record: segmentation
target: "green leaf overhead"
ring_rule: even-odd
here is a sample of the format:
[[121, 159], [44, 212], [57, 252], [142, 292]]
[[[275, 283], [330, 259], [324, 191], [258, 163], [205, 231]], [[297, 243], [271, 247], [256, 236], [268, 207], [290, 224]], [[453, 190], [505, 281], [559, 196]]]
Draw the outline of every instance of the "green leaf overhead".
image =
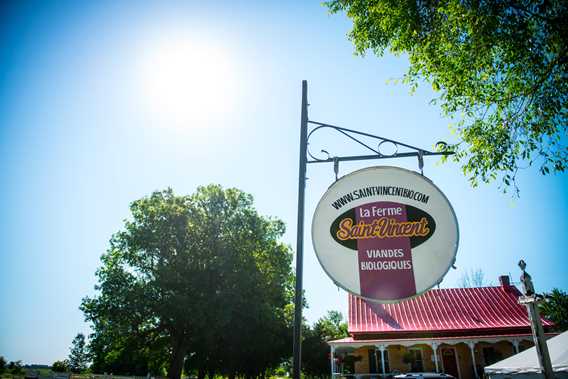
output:
[[439, 104], [444, 114], [455, 120], [454, 130], [461, 141], [451, 147], [457, 152], [453, 159], [461, 162], [464, 173], [475, 186], [480, 181], [488, 182], [500, 177], [506, 188], [513, 185], [518, 169], [534, 164], [538, 166], [542, 174], [565, 171], [568, 154], [566, 133], [568, 121], [568, 3], [560, 0], [546, 1], [459, 1], [455, 0], [441, 1], [332, 0], [326, 3], [331, 12], [345, 12], [354, 24], [349, 36], [358, 54], [364, 54], [370, 50], [380, 57], [387, 50], [397, 55], [404, 54], [408, 57], [410, 66], [403, 80], [413, 91], [423, 79], [440, 95], [433, 102]]

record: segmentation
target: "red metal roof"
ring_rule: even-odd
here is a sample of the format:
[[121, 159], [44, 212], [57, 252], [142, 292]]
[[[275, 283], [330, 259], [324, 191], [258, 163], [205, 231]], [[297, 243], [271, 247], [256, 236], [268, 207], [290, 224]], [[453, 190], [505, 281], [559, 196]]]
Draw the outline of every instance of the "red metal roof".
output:
[[[383, 334], [434, 333], [439, 334], [440, 332], [462, 334], [460, 333], [502, 332], [530, 328], [530, 324], [525, 306], [518, 304], [517, 299], [522, 294], [513, 286], [506, 285], [497, 287], [434, 289], [412, 299], [393, 304], [383, 304], [368, 302], [350, 294], [349, 299], [349, 310], [348, 325], [350, 334], [365, 334], [376, 333]], [[543, 325], [548, 326], [553, 324], [543, 319]]]

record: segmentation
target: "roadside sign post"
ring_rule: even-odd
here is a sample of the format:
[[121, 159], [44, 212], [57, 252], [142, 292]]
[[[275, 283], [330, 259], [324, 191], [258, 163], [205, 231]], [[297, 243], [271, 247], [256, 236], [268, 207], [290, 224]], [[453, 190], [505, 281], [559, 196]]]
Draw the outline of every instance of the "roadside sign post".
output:
[[[368, 261], [355, 263], [358, 268], [361, 264], [370, 271], [384, 270], [410, 270], [408, 264], [412, 268], [411, 250], [419, 245], [453, 249], [450, 254], [441, 254], [440, 262], [446, 265], [434, 275], [423, 275], [413, 270], [414, 276], [418, 275], [421, 279], [413, 282], [415, 287], [405, 290], [404, 294], [386, 292], [386, 299], [381, 299], [381, 289], [376, 287], [372, 278], [364, 279], [359, 285], [359, 289], [345, 284], [330, 274], [330, 267], [323, 264], [324, 269], [337, 284], [352, 292], [374, 301], [395, 301], [417, 295], [436, 284], [440, 279], [431, 280], [437, 275], [444, 275], [452, 264], [457, 246], [457, 222], [449, 204], [442, 193], [426, 179], [418, 180], [423, 175], [424, 156], [445, 156], [453, 154], [442, 141], [437, 143], [437, 151], [429, 151], [388, 138], [320, 122], [309, 120], [308, 111], [308, 84], [304, 79], [302, 87], [298, 191], [298, 205], [296, 259], [295, 306], [293, 343], [293, 379], [301, 379], [301, 336], [303, 293], [303, 252], [305, 191], [307, 164], [324, 163], [333, 163], [336, 179], [340, 162], [417, 157], [420, 174], [392, 167], [380, 170], [366, 170], [373, 175], [382, 175], [393, 180], [392, 172], [414, 180], [383, 186], [389, 188], [377, 188], [369, 199], [373, 201], [367, 203], [355, 202], [350, 206], [356, 206], [362, 219], [368, 214], [376, 217], [377, 213], [394, 212], [393, 217], [385, 221], [375, 220], [384, 227], [376, 224], [367, 225], [365, 220], [342, 221], [350, 217], [328, 219], [332, 214], [323, 215], [326, 221], [344, 222], [335, 233], [340, 233], [338, 247], [353, 250], [353, 245], [364, 245], [367, 238], [359, 238], [359, 233], [353, 230], [354, 223], [360, 223], [373, 234], [372, 238], [380, 240], [396, 240], [396, 244], [406, 244], [406, 247], [397, 245], [393, 247], [379, 245], [367, 247], [355, 248], [360, 256], [371, 254]], [[332, 156], [324, 150], [321, 151], [327, 154], [327, 158], [320, 158], [311, 153], [308, 147], [310, 138], [315, 132], [329, 130], [339, 133], [365, 150], [366, 154], [343, 156]], [[438, 221], [451, 230], [448, 243], [441, 241], [438, 235], [432, 237], [433, 229]], [[420, 197], [425, 200], [424, 196], [434, 199], [431, 204], [439, 204], [447, 212], [416, 203]], [[385, 144], [395, 147], [394, 153], [386, 154], [380, 151]], [[331, 188], [341, 188], [346, 182], [339, 179]], [[412, 189], [412, 185], [422, 188], [425, 192]], [[386, 263], [380, 260], [385, 257], [392, 258]], [[326, 243], [323, 236], [318, 236], [320, 242]], [[326, 237], [329, 243], [329, 224]], [[382, 199], [379, 194], [386, 194], [387, 198]], [[356, 209], [347, 207], [344, 210], [350, 211]], [[361, 291], [363, 281], [365, 290]], [[314, 128], [308, 131], [310, 124]], [[318, 255], [321, 264], [323, 258]]]

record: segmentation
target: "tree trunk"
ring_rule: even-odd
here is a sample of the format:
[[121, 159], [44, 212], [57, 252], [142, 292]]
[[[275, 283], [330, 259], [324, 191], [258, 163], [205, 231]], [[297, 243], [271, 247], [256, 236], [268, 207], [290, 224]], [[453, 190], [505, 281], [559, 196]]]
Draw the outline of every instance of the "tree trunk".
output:
[[183, 336], [182, 336], [175, 339], [172, 354], [168, 371], [168, 379], [180, 379], [182, 373], [184, 361], [185, 356], [187, 352], [187, 347]]

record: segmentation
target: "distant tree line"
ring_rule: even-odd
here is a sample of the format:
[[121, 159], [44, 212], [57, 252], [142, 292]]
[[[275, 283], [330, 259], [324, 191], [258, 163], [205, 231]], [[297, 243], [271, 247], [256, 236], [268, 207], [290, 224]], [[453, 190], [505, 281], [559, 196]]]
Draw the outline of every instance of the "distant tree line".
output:
[[23, 366], [21, 361], [20, 360], [7, 362], [5, 358], [2, 356], [0, 356], [0, 375], [5, 373], [9, 374], [18, 375], [22, 375], [24, 372]]
[[479, 268], [474, 269], [466, 270], [460, 275], [458, 286], [462, 288], [482, 287], [492, 285], [485, 280], [485, 274], [483, 270]]
[[[326, 316], [322, 317], [312, 325], [304, 324], [302, 333], [303, 337], [302, 357], [304, 378], [323, 378], [329, 376], [330, 364], [330, 349], [327, 342], [334, 339], [342, 338], [347, 336], [347, 324], [339, 311], [329, 311]], [[116, 375], [137, 375], [144, 376], [149, 372], [121, 371], [119, 366], [126, 367], [132, 366], [125, 355], [123, 362], [113, 357], [113, 363], [118, 367], [118, 371], [112, 370], [99, 371], [94, 365], [89, 365], [93, 352], [87, 343], [84, 335], [80, 332], [72, 341], [69, 355], [66, 359], [55, 361], [52, 365], [43, 367], [57, 373], [71, 372], [76, 373], [112, 373]], [[186, 375], [193, 375], [198, 371], [197, 367], [206, 367], [205, 375], [211, 379], [218, 375], [222, 375], [225, 370], [204, 365], [194, 353], [186, 357], [184, 370]], [[0, 374], [24, 375], [25, 371], [21, 361], [7, 363], [4, 357], [0, 355]], [[284, 356], [278, 367], [267, 370], [266, 374], [284, 376], [291, 371], [291, 359], [290, 355]], [[142, 356], [148, 350], [139, 346], [130, 346], [131, 351], [139, 350], [138, 357], [142, 357], [138, 362], [141, 367], [148, 367], [148, 362], [145, 362]], [[163, 375], [163, 370], [151, 373], [155, 375]], [[165, 366], [167, 359], [160, 363]], [[291, 344], [291, 339], [286, 342]]]

